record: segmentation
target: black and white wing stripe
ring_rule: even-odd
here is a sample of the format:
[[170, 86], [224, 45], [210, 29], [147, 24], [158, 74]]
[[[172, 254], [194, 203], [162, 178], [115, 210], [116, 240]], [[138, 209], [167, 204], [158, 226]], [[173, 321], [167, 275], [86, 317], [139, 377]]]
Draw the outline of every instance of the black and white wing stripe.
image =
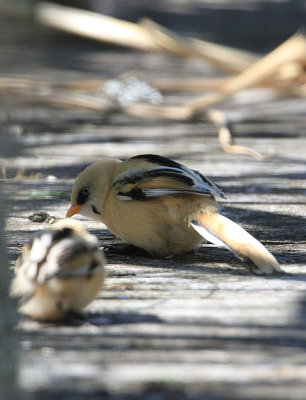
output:
[[[116, 178], [113, 185], [118, 189], [117, 197], [121, 200], [138, 200], [142, 201], [149, 200], [162, 196], [176, 194], [196, 194], [210, 196], [225, 197], [220, 187], [198, 172], [167, 158], [149, 154], [133, 157], [127, 161], [131, 161], [131, 167], [119, 174]], [[135, 159], [140, 161], [139, 167], [135, 163]], [[163, 178], [167, 179], [161, 180]]]
[[38, 232], [29, 244], [26, 252], [26, 256], [21, 256], [16, 265], [16, 270], [22, 270], [23, 276], [30, 280], [37, 280], [38, 283], [42, 284], [55, 277], [60, 278], [71, 278], [81, 276], [89, 277], [96, 272], [95, 269], [101, 265], [100, 253], [98, 249], [98, 242], [95, 237], [91, 236], [84, 238], [77, 234], [74, 230], [69, 227], [65, 227], [58, 229], [46, 229]]

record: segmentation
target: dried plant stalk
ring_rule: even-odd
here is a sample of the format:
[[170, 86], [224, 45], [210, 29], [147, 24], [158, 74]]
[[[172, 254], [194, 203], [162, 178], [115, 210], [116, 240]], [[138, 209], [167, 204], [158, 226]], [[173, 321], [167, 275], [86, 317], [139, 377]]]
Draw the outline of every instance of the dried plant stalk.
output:
[[235, 73], [240, 72], [256, 61], [257, 57], [249, 52], [243, 51], [209, 42], [182, 36], [162, 27], [148, 19], [141, 20], [139, 24], [133, 23], [92, 12], [46, 2], [42, 2], [37, 5], [35, 9], [35, 16], [38, 21], [45, 25], [71, 33], [97, 40], [114, 44], [148, 51], [157, 50], [165, 50], [183, 57], [199, 57], [226, 71]]
[[143, 27], [153, 39], [160, 49], [162, 49], [174, 54], [178, 55], [182, 57], [188, 57], [192, 55], [192, 50], [189, 39], [171, 31], [163, 27], [158, 24], [147, 18], [140, 19], [139, 25]]
[[140, 117], [151, 118], [158, 118], [174, 120], [181, 121], [186, 121], [191, 120], [194, 116], [194, 112], [189, 107], [179, 106], [157, 106], [146, 104], [142, 104], [138, 103], [140, 104], [135, 104], [124, 108], [124, 110], [127, 114]]
[[283, 43], [267, 55], [259, 60], [249, 68], [227, 82], [222, 89], [223, 92], [231, 94], [243, 89], [256, 86], [260, 83], [269, 79], [273, 79], [275, 75], [279, 72], [282, 67], [289, 63], [302, 61], [305, 57], [306, 51], [306, 39], [304, 35], [300, 34], [296, 34]]
[[254, 149], [245, 146], [237, 145], [232, 144], [232, 136], [230, 130], [228, 126], [224, 126], [219, 128], [218, 138], [219, 142], [220, 143], [223, 150], [228, 153], [243, 154], [249, 155], [258, 160], [259, 161], [267, 160], [270, 156], [271, 155], [264, 155], [260, 153]]
[[303, 61], [306, 53], [306, 39], [304, 35], [298, 34], [293, 36], [274, 50], [241, 73], [230, 79], [221, 87], [219, 92], [215, 96], [208, 94], [195, 99], [184, 104], [185, 106], [190, 107], [196, 111], [200, 109], [220, 103], [230, 96], [244, 89], [256, 86], [268, 80], [268, 79], [272, 80], [280, 69], [283, 66], [290, 62]]
[[[218, 90], [226, 83], [229, 78], [227, 77], [220, 78], [154, 78], [148, 81], [149, 84], [159, 90], [164, 91], [172, 92], [179, 91], [195, 91], [214, 90]], [[107, 80], [105, 79], [86, 79], [88, 80], [83, 80], [67, 82], [57, 83], [56, 86], [71, 90], [82, 91], [95, 91], [101, 89]], [[0, 84], [1, 86], [1, 79]]]
[[223, 77], [219, 78], [182, 78], [184, 79], [177, 78], [168, 78], [164, 79], [160, 78], [156, 79], [152, 79], [150, 82], [151, 85], [162, 91], [201, 91], [210, 90], [217, 91], [226, 83], [229, 78], [227, 77]]
[[227, 46], [217, 44], [212, 42], [196, 39], [191, 39], [193, 51], [204, 58], [207, 61], [219, 68], [232, 73], [238, 73], [243, 71], [257, 61], [259, 58], [258, 56], [250, 52], [241, 50]]
[[105, 112], [111, 112], [118, 108], [114, 106], [113, 102], [104, 97], [100, 97], [77, 93], [72, 93], [68, 91], [62, 90], [58, 90], [42, 91], [38, 90], [34, 91], [29, 92], [19, 91], [14, 91], [16, 102], [24, 104], [30, 103], [31, 104], [38, 104], [52, 107], [67, 108], [81, 108], [90, 110], [94, 111]]
[[232, 136], [226, 116], [223, 112], [214, 110], [207, 113], [207, 117], [218, 129], [218, 139], [221, 146], [225, 152], [229, 153], [242, 154], [246, 154], [251, 156], [259, 161], [267, 160], [271, 155], [264, 155], [253, 149], [249, 147], [238, 145], [234, 145], [233, 142]]
[[[71, 91], [84, 92], [93, 92], [101, 89], [108, 80], [103, 78], [95, 79], [84, 79], [72, 81], [53, 81], [39, 80], [34, 77], [0, 76], [0, 90], [36, 90], [40, 88], [47, 88], [49, 89], [60, 88]], [[224, 76], [223, 78], [155, 78], [148, 81], [149, 84], [159, 90], [168, 92], [185, 91], [187, 92], [211, 90], [217, 91], [226, 83], [229, 78]]]
[[[0, 90], [11, 90], [18, 89], [22, 90], [34, 89], [40, 86], [41, 86], [42, 83], [32, 77], [30, 78], [25, 78], [16, 76], [12, 77], [5, 76], [1, 76], [0, 79]], [[42, 84], [45, 86], [49, 85], [49, 83], [45, 82]]]
[[41, 23], [50, 27], [62, 30], [71, 33], [97, 40], [123, 46], [127, 46], [142, 50], [158, 50], [155, 42], [147, 31], [139, 25], [96, 13], [46, 2], [36, 4], [35, 13], [35, 17]]
[[163, 49], [174, 54], [184, 57], [199, 57], [204, 59], [217, 67], [222, 69], [228, 72], [235, 73], [242, 71], [254, 63], [257, 59], [257, 57], [249, 52], [240, 50], [206, 41], [185, 37], [173, 32], [146, 18], [140, 21], [141, 26], [145, 27], [152, 36], [157, 44]]
[[85, 79], [81, 80], [80, 80], [68, 82], [61, 82], [56, 85], [59, 87], [64, 88], [68, 90], [79, 91], [85, 91], [89, 92], [92, 91], [96, 91], [102, 88], [102, 87], [107, 81], [107, 79]]

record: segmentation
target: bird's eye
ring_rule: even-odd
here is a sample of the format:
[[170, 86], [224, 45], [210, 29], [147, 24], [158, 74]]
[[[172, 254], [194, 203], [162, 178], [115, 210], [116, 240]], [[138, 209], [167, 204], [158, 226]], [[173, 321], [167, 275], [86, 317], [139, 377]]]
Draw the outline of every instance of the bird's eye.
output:
[[90, 194], [90, 188], [86, 186], [79, 190], [76, 200], [77, 204], [81, 204], [79, 205], [85, 204], [88, 199], [88, 198]]
[[90, 189], [87, 187], [85, 187], [82, 189], [82, 193], [84, 196], [88, 196], [90, 192]]

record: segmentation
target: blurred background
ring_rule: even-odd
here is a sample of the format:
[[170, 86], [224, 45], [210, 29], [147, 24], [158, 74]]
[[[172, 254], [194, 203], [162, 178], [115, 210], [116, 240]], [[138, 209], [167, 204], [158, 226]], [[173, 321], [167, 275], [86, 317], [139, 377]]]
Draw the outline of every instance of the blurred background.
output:
[[[92, 11], [132, 22], [136, 22], [145, 17], [149, 18], [165, 27], [181, 34], [261, 53], [265, 53], [271, 50], [295, 33], [304, 29], [306, 17], [306, 2], [302, 0], [205, 0], [157, 0], [153, 2], [132, 0], [81, 0], [67, 1], [53, 1], [57, 4]], [[103, 44], [84, 39], [46, 28], [39, 24], [36, 12], [37, 5], [46, 3], [42, 1], [18, 0], [0, 0], [0, 41], [2, 49], [2, 54], [0, 65], [0, 71], [5, 72], [19, 71], [23, 69], [27, 72], [27, 62], [31, 57], [32, 65], [34, 60], [55, 67], [65, 63], [72, 69], [79, 69], [83, 66], [74, 59], [74, 46], [78, 45], [85, 52], [103, 50]], [[69, 44], [71, 48], [70, 54], [60, 60], [53, 57], [48, 56], [48, 46], [56, 46], [61, 47]], [[3, 53], [8, 45], [14, 44], [19, 51], [14, 54], [13, 49]], [[33, 45], [37, 51], [33, 55]]]
[[[197, 37], [236, 47], [262, 52], [266, 52], [275, 47], [290, 36], [305, 26], [306, 14], [306, 4], [304, 0], [209, 0], [157, 0], [153, 2], [132, 0], [74, 0], [70, 1], [54, 1], [53, 3], [79, 8], [96, 12], [133, 22], [137, 22], [140, 18], [147, 17], [162, 25], [180, 33]], [[8, 17], [8, 13], [19, 15], [33, 15], [35, 6], [42, 1], [26, 0], [1, 0], [2, 17]], [[19, 27], [10, 26], [14, 30]]]

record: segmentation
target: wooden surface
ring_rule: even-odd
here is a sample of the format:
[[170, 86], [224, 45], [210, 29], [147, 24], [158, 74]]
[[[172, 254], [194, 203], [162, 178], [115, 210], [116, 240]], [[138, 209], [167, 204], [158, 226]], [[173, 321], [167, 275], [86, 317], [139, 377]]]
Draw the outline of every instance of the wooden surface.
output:
[[[87, 164], [105, 157], [122, 157], [151, 152], [170, 157], [199, 170], [223, 187], [228, 198], [220, 204], [223, 214], [240, 223], [266, 245], [278, 259], [286, 274], [269, 277], [256, 276], [247, 270], [245, 265], [225, 250], [205, 245], [192, 254], [168, 260], [156, 260], [140, 252], [125, 254], [122, 244], [101, 225], [81, 218], [85, 226], [98, 236], [107, 251], [108, 273], [105, 288], [86, 311], [86, 322], [79, 326], [46, 326], [28, 321], [20, 321], [21, 346], [19, 382], [25, 393], [36, 399], [149, 399], [304, 399], [306, 391], [306, 320], [305, 211], [306, 177], [305, 100], [272, 99], [254, 110], [253, 118], [233, 125], [236, 141], [262, 152], [274, 151], [274, 157], [264, 162], [258, 162], [247, 156], [224, 154], [218, 145], [216, 129], [206, 121], [183, 123], [143, 120], [118, 114], [105, 116], [93, 112], [4, 104], [0, 113], [4, 133], [18, 138], [21, 152], [13, 158], [3, 158], [11, 179], [19, 168], [25, 169], [25, 178], [2, 180], [2, 189], [8, 197], [6, 239], [11, 266], [33, 232], [47, 224], [31, 222], [27, 217], [38, 211], [44, 211], [57, 218], [63, 218], [68, 207], [71, 188], [74, 178]], [[79, 41], [20, 22], [18, 28], [6, 18], [0, 25], [3, 44], [0, 73], [32, 74], [44, 78], [56, 77], [69, 79], [95, 77], [112, 78], [128, 70], [136, 70], [143, 78], [213, 76], [219, 73], [198, 60], [183, 60], [168, 56], [106, 49], [85, 41]], [[252, 112], [253, 108], [248, 103], [255, 93], [248, 92], [233, 99], [222, 107], [239, 115], [247, 109]], [[178, 104], [192, 95], [167, 95], [167, 102]], [[10, 35], [5, 28], [8, 22], [12, 27]]]

